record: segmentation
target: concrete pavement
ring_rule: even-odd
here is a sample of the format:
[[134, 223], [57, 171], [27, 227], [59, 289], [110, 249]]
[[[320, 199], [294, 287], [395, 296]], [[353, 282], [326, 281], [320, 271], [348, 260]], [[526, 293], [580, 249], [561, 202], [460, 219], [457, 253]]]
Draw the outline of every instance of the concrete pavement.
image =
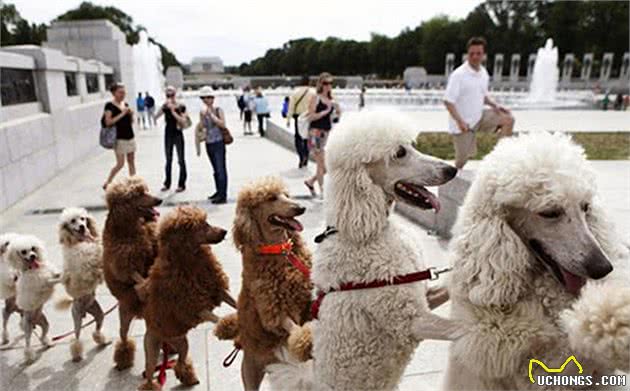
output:
[[[234, 216], [234, 200], [240, 186], [252, 179], [264, 175], [279, 175], [285, 180], [292, 194], [308, 208], [301, 220], [305, 227], [303, 235], [313, 250], [313, 238], [323, 227], [322, 201], [310, 199], [302, 182], [309, 172], [297, 169], [297, 155], [258, 136], [242, 137], [239, 121], [230, 113], [229, 122], [236, 139], [233, 145], [228, 146], [229, 201], [227, 205], [213, 206], [205, 198], [214, 191], [210, 164], [203, 150], [200, 157], [195, 156], [192, 129], [186, 130], [186, 152], [189, 178], [186, 192], [179, 194], [171, 192], [161, 194], [166, 204], [160, 208], [163, 215], [176, 204], [189, 202], [197, 204], [207, 210], [210, 223], [229, 229]], [[0, 350], [0, 390], [130, 390], [138, 387], [144, 361], [142, 345], [143, 322], [134, 320], [131, 332], [137, 343], [136, 365], [128, 371], [119, 372], [113, 369], [113, 345], [98, 350], [90, 337], [91, 329], [83, 333], [86, 357], [81, 363], [72, 363], [69, 351], [70, 338], [65, 339], [50, 349], [43, 351], [37, 361], [29, 366], [24, 365], [18, 320], [13, 318], [10, 327], [13, 344]], [[78, 163], [0, 215], [0, 232], [11, 231], [34, 234], [40, 237], [47, 246], [51, 263], [61, 268], [61, 249], [57, 242], [56, 225], [60, 210], [67, 206], [88, 206], [102, 227], [106, 214], [101, 184], [114, 161], [112, 152], [98, 149], [88, 158]], [[230, 368], [224, 369], [221, 364], [224, 358], [232, 349], [231, 343], [218, 341], [212, 334], [212, 325], [204, 324], [189, 333], [191, 355], [201, 383], [193, 390], [240, 390], [240, 355]], [[427, 341], [421, 344], [405, 374], [400, 390], [439, 390], [446, 362], [448, 343]], [[595, 162], [605, 202], [611, 206], [613, 216], [628, 240], [630, 210], [627, 201], [630, 195], [630, 162]], [[138, 147], [137, 160], [138, 174], [145, 178], [154, 193], [159, 194], [163, 172], [163, 132], [162, 128], [136, 132]], [[446, 243], [403, 219], [394, 216], [413, 231], [421, 243], [427, 264], [443, 267], [446, 263]], [[232, 293], [237, 294], [240, 288], [241, 259], [229, 238], [213, 248], [229, 277]], [[50, 319], [52, 336], [72, 330], [71, 314], [53, 309], [54, 299], [45, 306], [45, 312]], [[113, 339], [117, 338], [118, 318], [115, 312], [106, 318], [104, 332]], [[103, 307], [108, 308], [116, 302], [105, 286], [101, 286], [97, 293]], [[166, 389], [180, 389], [173, 372], [169, 371]], [[444, 305], [436, 312], [448, 315], [448, 305]], [[173, 164], [174, 183], [178, 174], [177, 162]], [[55, 297], [63, 296], [63, 287], [58, 286]], [[221, 307], [217, 314], [229, 313], [231, 309]]]

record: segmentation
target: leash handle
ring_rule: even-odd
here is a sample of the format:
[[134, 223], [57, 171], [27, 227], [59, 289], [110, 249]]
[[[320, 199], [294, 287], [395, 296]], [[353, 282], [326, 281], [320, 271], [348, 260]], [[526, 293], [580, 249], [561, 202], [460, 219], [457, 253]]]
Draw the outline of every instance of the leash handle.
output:
[[240, 348], [239, 347], [235, 347], [226, 357], [223, 361], [223, 367], [226, 368], [230, 366], [235, 360], [240, 350]]

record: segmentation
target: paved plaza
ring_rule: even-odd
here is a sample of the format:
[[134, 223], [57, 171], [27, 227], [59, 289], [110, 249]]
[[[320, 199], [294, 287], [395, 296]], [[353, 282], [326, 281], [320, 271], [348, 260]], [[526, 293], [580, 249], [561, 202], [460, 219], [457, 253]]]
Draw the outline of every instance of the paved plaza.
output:
[[[230, 229], [234, 217], [235, 199], [238, 189], [251, 179], [265, 175], [278, 175], [285, 180], [291, 192], [308, 210], [301, 220], [305, 228], [303, 236], [314, 251], [313, 237], [323, 228], [323, 201], [309, 199], [301, 181], [315, 168], [310, 164], [308, 171], [297, 169], [297, 158], [295, 154], [265, 139], [242, 136], [238, 119], [230, 114], [229, 122], [236, 139], [228, 148], [229, 188], [228, 205], [212, 206], [205, 198], [214, 191], [210, 164], [204, 150], [199, 158], [195, 154], [192, 129], [187, 130], [186, 151], [189, 178], [186, 193], [161, 193], [166, 203], [159, 209], [164, 215], [175, 205], [188, 202], [197, 204], [207, 210], [209, 223]], [[131, 334], [137, 342], [136, 364], [132, 369], [121, 372], [113, 369], [113, 344], [103, 349], [96, 348], [90, 337], [91, 329], [83, 333], [85, 359], [77, 364], [71, 361], [69, 349], [70, 337], [47, 350], [41, 351], [37, 361], [30, 366], [25, 365], [22, 351], [23, 341], [16, 316], [11, 322], [12, 344], [0, 350], [0, 390], [132, 390], [140, 384], [144, 359], [142, 345], [143, 321], [133, 321]], [[50, 262], [60, 269], [62, 263], [56, 225], [60, 210], [67, 206], [83, 206], [90, 209], [102, 227], [106, 214], [102, 183], [114, 160], [112, 152], [98, 149], [87, 157], [76, 162], [55, 178], [0, 214], [0, 232], [12, 231], [37, 235], [47, 244]], [[240, 355], [230, 368], [222, 368], [222, 360], [232, 349], [231, 342], [220, 342], [212, 335], [212, 324], [203, 324], [189, 333], [192, 358], [201, 382], [194, 390], [240, 390]], [[625, 240], [630, 242], [630, 161], [593, 162], [603, 199]], [[448, 343], [428, 341], [421, 344], [406, 372], [400, 390], [435, 390], [440, 388], [447, 357]], [[136, 130], [138, 147], [137, 160], [138, 173], [147, 180], [152, 191], [158, 195], [163, 180], [163, 133], [161, 129]], [[396, 215], [394, 218], [411, 227], [422, 245], [426, 263], [435, 266], [444, 266], [447, 262], [447, 243]], [[224, 242], [213, 248], [230, 278], [231, 291], [236, 295], [240, 288], [241, 259], [228, 236]], [[51, 337], [72, 330], [72, 320], [69, 312], [60, 312], [53, 308], [54, 299], [44, 307], [51, 324]], [[117, 339], [118, 317], [116, 311], [106, 318], [104, 330], [111, 339]], [[103, 307], [109, 308], [116, 302], [103, 284], [98, 291], [98, 297]], [[173, 373], [169, 371], [166, 389], [181, 389]], [[63, 287], [57, 286], [55, 299], [64, 295]], [[448, 315], [448, 303], [436, 312]], [[225, 314], [232, 310], [222, 306], [216, 313]], [[173, 162], [175, 179], [178, 173], [177, 163]]]

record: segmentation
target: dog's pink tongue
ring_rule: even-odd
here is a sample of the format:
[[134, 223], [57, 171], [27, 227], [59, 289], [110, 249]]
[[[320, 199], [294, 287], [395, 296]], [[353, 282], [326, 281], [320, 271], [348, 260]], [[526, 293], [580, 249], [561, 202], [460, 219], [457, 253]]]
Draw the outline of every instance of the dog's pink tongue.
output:
[[295, 231], [299, 232], [303, 231], [303, 227], [301, 223], [297, 220], [295, 219], [288, 219], [288, 222]]
[[565, 282], [565, 286], [568, 291], [574, 295], [578, 295], [581, 289], [585, 285], [586, 279], [582, 277], [573, 274], [561, 268], [561, 270]]

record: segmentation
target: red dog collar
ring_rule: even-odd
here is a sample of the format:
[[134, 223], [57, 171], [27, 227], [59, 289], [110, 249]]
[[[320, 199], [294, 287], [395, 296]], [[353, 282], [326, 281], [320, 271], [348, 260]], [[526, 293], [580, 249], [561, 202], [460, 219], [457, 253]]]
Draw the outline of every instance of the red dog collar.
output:
[[286, 256], [289, 262], [297, 269], [308, 279], [310, 279], [310, 270], [292, 251], [293, 247], [293, 243], [291, 239], [286, 242], [277, 244], [265, 245], [259, 246], [258, 251], [258, 255], [282, 255]]

